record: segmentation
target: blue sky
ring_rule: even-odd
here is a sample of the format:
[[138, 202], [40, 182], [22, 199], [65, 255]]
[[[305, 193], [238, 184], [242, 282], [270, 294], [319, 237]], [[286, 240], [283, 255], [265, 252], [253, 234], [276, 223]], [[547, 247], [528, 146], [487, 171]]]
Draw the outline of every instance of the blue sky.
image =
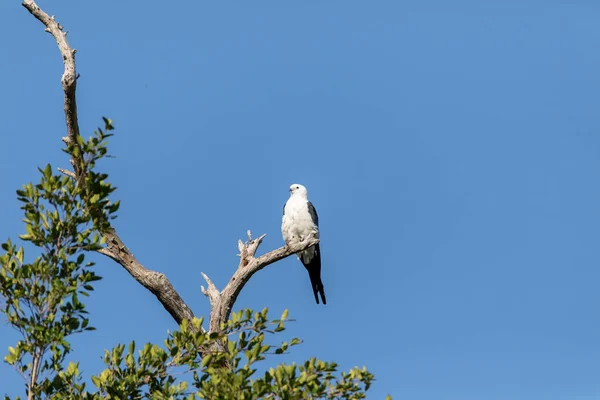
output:
[[[256, 235], [267, 233], [262, 252], [281, 246], [281, 210], [291, 183], [304, 183], [320, 215], [326, 307], [314, 304], [307, 274], [297, 259], [289, 258], [258, 273], [243, 290], [235, 307], [271, 308], [274, 318], [286, 307], [297, 320], [287, 333], [305, 340], [286, 360], [300, 361], [312, 356], [338, 361], [343, 369], [365, 365], [378, 377], [369, 398], [383, 398], [388, 392], [398, 399], [597, 399], [600, 395], [600, 256], [598, 249], [600, 218], [600, 116], [600, 4], [589, 1], [420, 1], [178, 2], [67, 1], [39, 4], [68, 28], [70, 41], [78, 51], [80, 126], [87, 137], [106, 115], [118, 127], [110, 149], [117, 158], [104, 164], [123, 203], [115, 226], [131, 250], [147, 267], [164, 272], [197, 315], [208, 315], [208, 301], [200, 292], [202, 270], [222, 289], [237, 265], [237, 240], [250, 228]], [[65, 134], [60, 77], [63, 67], [54, 41], [16, 0], [0, 2], [3, 55], [0, 62], [0, 108], [2, 114], [0, 172], [0, 237], [16, 237], [23, 229], [14, 190], [37, 177], [37, 165], [67, 166], [59, 138]], [[87, 374], [100, 372], [102, 350], [133, 340], [160, 342], [176, 324], [153, 296], [110, 260], [95, 257], [102, 280], [88, 303], [95, 332], [76, 337], [74, 356]], [[23, 387], [16, 374], [4, 364], [0, 366], [0, 394], [20, 394]], [[18, 339], [4, 322], [0, 327], [0, 348], [5, 349]]]

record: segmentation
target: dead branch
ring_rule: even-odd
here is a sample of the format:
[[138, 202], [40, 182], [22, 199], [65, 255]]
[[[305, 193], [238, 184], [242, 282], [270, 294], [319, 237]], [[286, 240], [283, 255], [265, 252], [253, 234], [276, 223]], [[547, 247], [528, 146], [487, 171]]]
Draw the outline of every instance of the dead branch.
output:
[[[23, 0], [22, 5], [36, 18], [45, 26], [45, 31], [50, 33], [56, 41], [64, 63], [64, 70], [61, 81], [64, 93], [64, 107], [67, 129], [67, 136], [62, 139], [68, 144], [77, 144], [77, 138], [79, 135], [76, 98], [76, 90], [77, 78], [75, 64], [75, 56], [76, 50], [71, 48], [67, 40], [67, 33], [59, 23], [51, 16], [41, 10], [34, 0]], [[76, 169], [76, 174], [82, 172]]]
[[192, 321], [194, 315], [192, 311], [183, 300], [164, 274], [159, 272], [147, 269], [140, 263], [122, 241], [114, 229], [112, 227], [102, 234], [106, 239], [106, 243], [107, 247], [98, 251], [117, 262], [139, 283], [155, 295], [164, 307], [179, 325], [185, 320]]
[[76, 176], [74, 172], [61, 168], [57, 168], [58, 171], [65, 175], [70, 177], [74, 179], [76, 179]]
[[238, 268], [224, 289], [220, 293], [210, 279], [203, 272], [202, 274], [208, 285], [208, 289], [202, 288], [202, 292], [208, 297], [211, 304], [210, 325], [209, 331], [219, 331], [222, 323], [225, 323], [229, 318], [230, 314], [239, 294], [245, 285], [254, 274], [260, 270], [271, 264], [296, 253], [307, 249], [319, 243], [319, 239], [314, 237], [310, 238], [303, 242], [290, 246], [287, 245], [256, 258], [255, 255], [257, 250], [265, 236], [264, 234], [256, 239], [252, 239], [251, 231], [248, 231], [248, 241], [244, 243], [240, 240], [238, 245], [240, 260]]

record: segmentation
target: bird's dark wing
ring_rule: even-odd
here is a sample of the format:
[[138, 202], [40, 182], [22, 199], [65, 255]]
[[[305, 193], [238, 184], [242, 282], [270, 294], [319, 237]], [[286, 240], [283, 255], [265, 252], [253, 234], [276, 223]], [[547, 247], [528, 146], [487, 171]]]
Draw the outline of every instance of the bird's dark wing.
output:
[[315, 208], [311, 202], [309, 201], [307, 202], [308, 208], [308, 210], [314, 224], [317, 226], [319, 225], [318, 222], [318, 216]]
[[305, 260], [305, 258], [301, 255], [300, 259], [308, 272], [315, 299], [317, 304], [319, 304], [319, 293], [324, 306], [326, 303], [326, 299], [324, 291], [324, 287], [321, 278], [321, 260], [320, 247], [318, 243], [314, 249], [315, 249], [313, 257], [309, 260]]
[[288, 202], [284, 203], [283, 208], [283, 215], [285, 215], [285, 207], [287, 203]]

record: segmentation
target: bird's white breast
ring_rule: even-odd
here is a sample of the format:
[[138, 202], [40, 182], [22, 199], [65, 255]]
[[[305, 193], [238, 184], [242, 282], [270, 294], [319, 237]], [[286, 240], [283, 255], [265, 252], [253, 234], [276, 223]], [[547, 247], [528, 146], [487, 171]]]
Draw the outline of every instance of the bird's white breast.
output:
[[284, 210], [285, 212], [282, 219], [282, 234], [286, 243], [294, 243], [303, 240], [312, 234], [318, 237], [319, 235], [318, 228], [313, 222], [308, 209], [308, 203], [306, 199], [300, 198], [290, 197], [285, 206]]

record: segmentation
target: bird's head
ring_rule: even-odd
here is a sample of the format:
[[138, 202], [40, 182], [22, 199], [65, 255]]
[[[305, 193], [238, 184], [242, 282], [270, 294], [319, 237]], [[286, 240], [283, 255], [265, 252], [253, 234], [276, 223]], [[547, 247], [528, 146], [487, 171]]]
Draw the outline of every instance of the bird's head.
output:
[[303, 185], [297, 184], [292, 184], [289, 189], [291, 196], [300, 196], [306, 198], [307, 198], [307, 190]]

